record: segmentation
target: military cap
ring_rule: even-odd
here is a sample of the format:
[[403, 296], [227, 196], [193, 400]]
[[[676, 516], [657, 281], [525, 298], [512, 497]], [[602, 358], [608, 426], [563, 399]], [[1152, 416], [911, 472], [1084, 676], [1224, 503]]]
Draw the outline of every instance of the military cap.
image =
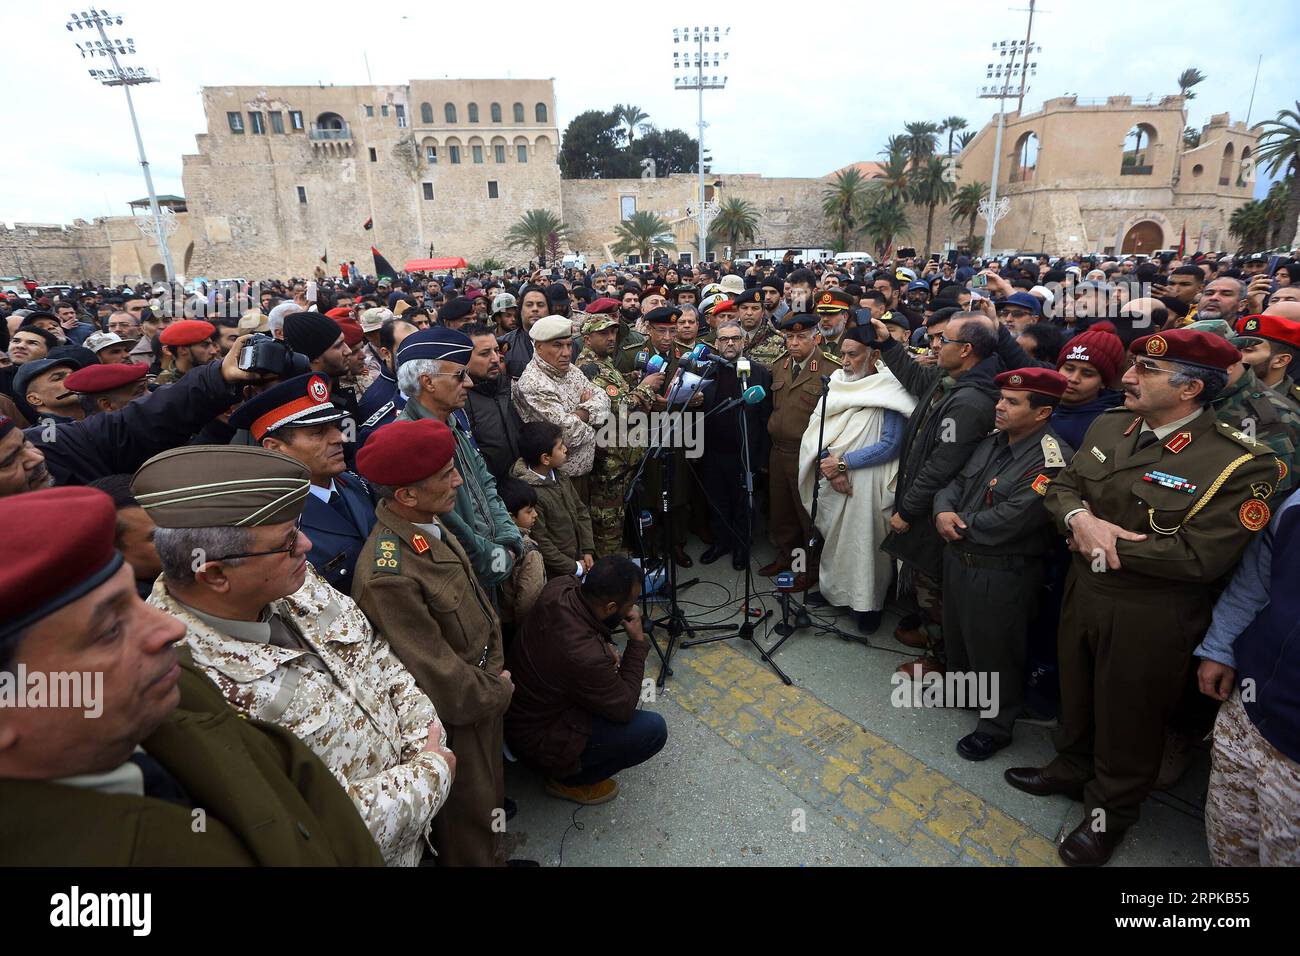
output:
[[255, 441], [261, 441], [263, 437], [283, 427], [304, 427], [338, 421], [349, 416], [347, 411], [331, 402], [328, 379], [319, 373], [307, 373], [277, 383], [237, 407], [228, 419], [231, 426], [248, 430]]
[[560, 315], [552, 315], [541, 318], [534, 323], [529, 330], [529, 337], [535, 342], [545, 342], [572, 337], [573, 321]]
[[1227, 340], [1231, 338], [1233, 330], [1231, 325], [1225, 319], [1201, 319], [1190, 323], [1183, 327], [1186, 329], [1205, 332]]
[[85, 346], [70, 344], [63, 344], [49, 350], [45, 358], [52, 360], [71, 360], [78, 369], [93, 365], [99, 364], [96, 354]]
[[771, 288], [780, 293], [784, 293], [784, 285], [783, 281], [773, 276], [770, 276], [763, 279], [759, 284], [759, 289]]
[[314, 360], [332, 347], [343, 333], [335, 321], [320, 313], [299, 311], [285, 316], [283, 322], [283, 340], [291, 349], [304, 355], [310, 360]]
[[439, 322], [444, 324], [451, 321], [457, 321], [468, 318], [473, 312], [473, 303], [471, 299], [464, 297], [456, 297], [445, 302], [437, 311], [437, 317]]
[[930, 288], [929, 283], [924, 280], [919, 279], [908, 284], [906, 291], [924, 291], [929, 292]]
[[617, 319], [608, 315], [600, 314], [598, 315], [593, 315], [584, 322], [581, 328], [581, 334], [584, 335], [592, 334], [616, 327], [618, 323]]
[[652, 310], [643, 317], [648, 324], [655, 325], [665, 325], [674, 324], [683, 311], [679, 307], [665, 306]]
[[906, 267], [899, 267], [895, 273], [896, 280], [911, 282], [917, 280], [917, 275], [914, 270]]
[[753, 303], [761, 303], [761, 290], [758, 288], [751, 288], [736, 296], [732, 301], [734, 306]]
[[1000, 373], [994, 377], [995, 385], [1003, 389], [1033, 392], [1058, 399], [1065, 393], [1068, 384], [1064, 376], [1056, 370], [1039, 367], [1026, 367]]
[[364, 478], [377, 484], [398, 487], [420, 483], [440, 471], [455, 455], [455, 439], [449, 427], [436, 419], [429, 418], [417, 420], [399, 420], [374, 431], [356, 455], [357, 469]]
[[681, 283], [671, 288], [671, 297], [673, 301], [677, 301], [680, 295], [687, 292], [698, 295], [698, 290], [692, 285], [688, 283]]
[[729, 310], [732, 306], [732, 300], [728, 298], [726, 294], [722, 293], [718, 293], [705, 297], [699, 304], [698, 309], [701, 314], [708, 316], [721, 313]]
[[361, 330], [368, 333], [379, 330], [385, 321], [396, 316], [394, 312], [386, 308], [378, 307], [367, 309], [361, 312], [359, 317]]
[[190, 319], [174, 322], [162, 330], [160, 334], [160, 340], [163, 345], [177, 347], [194, 345], [209, 339], [215, 334], [216, 330], [215, 326], [207, 321]]
[[398, 348], [397, 357], [398, 368], [407, 361], [422, 359], [451, 362], [455, 364], [466, 365], [473, 350], [473, 342], [462, 331], [440, 327], [420, 330], [406, 337]]
[[[126, 340], [116, 333], [110, 332], [96, 332], [87, 337], [83, 343], [85, 347], [96, 353], [109, 346], [119, 344], [126, 344]], [[138, 340], [132, 338], [131, 343]]]
[[639, 299], [642, 301], [651, 296], [656, 295], [667, 298], [668, 291], [664, 286], [656, 284], [651, 284], [646, 286], [639, 291]]
[[879, 348], [882, 343], [876, 336], [873, 327], [869, 324], [864, 325], [851, 325], [846, 328], [841, 341], [852, 340], [860, 343], [869, 348]]
[[240, 335], [258, 332], [269, 334], [269, 318], [256, 309], [250, 309], [241, 316], [237, 327]]
[[704, 299], [714, 295], [727, 295], [727, 290], [721, 284], [714, 282], [704, 284], [700, 290], [701, 301]]
[[309, 468], [291, 457], [258, 447], [239, 445], [186, 445], [163, 452], [146, 461], [132, 478], [131, 493], [160, 528], [251, 527], [294, 521], [301, 515], [311, 485]]
[[910, 330], [910, 323], [906, 317], [900, 314], [893, 313], [892, 311], [886, 311], [881, 318], [882, 323], [888, 325], [893, 325]]
[[617, 312], [620, 307], [620, 300], [606, 296], [603, 296], [596, 299], [588, 305], [585, 311], [590, 315], [607, 314], [612, 314]]
[[1266, 340], [1300, 348], [1300, 323], [1276, 316], [1262, 314], [1245, 316], [1236, 322], [1237, 335], [1229, 339], [1230, 344], [1240, 346], [1246, 344], [1253, 340]]
[[818, 324], [818, 318], [815, 314], [803, 313], [790, 313], [778, 325], [779, 330], [783, 332], [805, 332], [816, 328]]
[[134, 364], [95, 364], [75, 371], [64, 380], [65, 388], [75, 393], [92, 395], [112, 391], [143, 379], [148, 371], [146, 366]]
[[97, 489], [69, 485], [0, 498], [0, 525], [6, 532], [0, 544], [0, 650], [34, 623], [91, 592], [110, 578], [123, 565], [123, 555], [115, 547], [116, 509], [109, 495]]
[[475, 287], [468, 290], [463, 298], [472, 303], [476, 298], [486, 297], [486, 293], [480, 288]]
[[1134, 355], [1175, 362], [1197, 367], [1225, 371], [1241, 359], [1239, 350], [1220, 337], [1206, 332], [1186, 329], [1175, 329], [1141, 337], [1130, 343], [1129, 350]]
[[66, 356], [61, 358], [43, 358], [27, 362], [19, 366], [12, 383], [13, 395], [20, 398], [25, 398], [29, 386], [35, 378], [57, 367], [66, 367], [75, 371], [83, 366], [73, 357]]
[[849, 311], [855, 308], [857, 304], [853, 296], [843, 290], [837, 288], [825, 290], [817, 294], [816, 298], [815, 311], [819, 313], [831, 313], [843, 311]]

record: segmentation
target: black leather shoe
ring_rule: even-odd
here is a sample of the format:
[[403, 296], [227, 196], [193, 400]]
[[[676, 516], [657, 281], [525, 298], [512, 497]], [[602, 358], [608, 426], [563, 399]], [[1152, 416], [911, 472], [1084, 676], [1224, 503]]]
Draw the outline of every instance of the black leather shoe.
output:
[[1065, 839], [1058, 848], [1058, 854], [1063, 862], [1070, 866], [1088, 867], [1105, 865], [1124, 837], [1123, 831], [1116, 833], [1105, 831], [1093, 831], [1091, 819], [1085, 818]]
[[676, 565], [680, 567], [689, 568], [693, 566], [694, 562], [687, 553], [684, 547], [679, 546], [674, 548], [673, 553], [673, 560]]
[[881, 623], [882, 617], [882, 612], [878, 611], [872, 612], [855, 612], [854, 616], [855, 620], [855, 624], [859, 632], [870, 635], [875, 633], [878, 629]]
[[732, 565], [734, 570], [739, 571], [744, 571], [747, 567], [749, 563], [747, 555], [741, 552], [732, 552]]
[[712, 545], [702, 553], [700, 560], [701, 564], [706, 565], [710, 565], [729, 553], [731, 549], [717, 545]]
[[986, 760], [998, 751], [1004, 748], [1010, 744], [1010, 739], [999, 739], [978, 731], [967, 735], [958, 741], [956, 747], [959, 754], [966, 759], [974, 761]]
[[1017, 789], [1035, 796], [1064, 795], [1080, 801], [1083, 796], [1083, 785], [1078, 783], [1069, 783], [1044, 776], [1040, 768], [1032, 767], [1021, 767], [1004, 770], [1005, 781]]

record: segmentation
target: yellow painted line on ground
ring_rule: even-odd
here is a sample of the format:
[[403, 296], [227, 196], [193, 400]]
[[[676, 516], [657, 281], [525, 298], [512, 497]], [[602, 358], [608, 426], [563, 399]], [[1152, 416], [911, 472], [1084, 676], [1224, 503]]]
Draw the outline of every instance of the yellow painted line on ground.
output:
[[676, 660], [670, 698], [751, 759], [779, 777], [785, 785], [810, 804], [826, 812], [844, 829], [875, 840], [891, 862], [937, 865], [972, 863], [983, 865], [1059, 865], [1055, 844], [932, 768], [819, 701], [809, 690], [786, 686], [760, 663], [721, 644], [696, 650]]

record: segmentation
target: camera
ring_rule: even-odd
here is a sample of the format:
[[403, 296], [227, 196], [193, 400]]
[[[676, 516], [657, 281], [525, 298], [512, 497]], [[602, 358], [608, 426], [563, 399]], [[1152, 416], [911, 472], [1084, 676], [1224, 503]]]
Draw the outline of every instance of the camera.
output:
[[310, 360], [304, 355], [295, 352], [287, 345], [269, 335], [258, 333], [251, 337], [241, 349], [238, 361], [238, 369], [245, 371], [251, 371], [283, 378], [287, 378], [307, 373], [310, 369]]

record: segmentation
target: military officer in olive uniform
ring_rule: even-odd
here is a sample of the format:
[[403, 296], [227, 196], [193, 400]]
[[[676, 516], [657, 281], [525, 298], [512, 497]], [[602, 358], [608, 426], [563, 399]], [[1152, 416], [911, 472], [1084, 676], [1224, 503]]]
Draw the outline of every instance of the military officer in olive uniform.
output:
[[998, 675], [990, 714], [981, 716], [975, 731], [958, 741], [956, 750], [968, 760], [984, 760], [1010, 743], [1014, 724], [1022, 706], [1029, 633], [1044, 582], [1044, 558], [1057, 538], [1042, 500], [1053, 478], [1066, 467], [1073, 452], [1051, 429], [1049, 420], [1068, 383], [1055, 369], [1021, 368], [994, 376], [1002, 394], [995, 410], [995, 431], [981, 442], [953, 480], [935, 496], [932, 508], [936, 529], [944, 540], [942, 622], [949, 671]]
[[448, 744], [458, 759], [455, 785], [432, 826], [432, 842], [439, 866], [490, 866], [505, 862], [499, 837], [504, 819], [503, 719], [514, 689], [504, 662], [499, 620], [460, 543], [438, 517], [452, 511], [461, 479], [454, 466], [455, 439], [447, 425], [435, 419], [396, 422], [375, 433], [358, 453], [358, 468], [383, 492], [375, 523], [358, 566], [354, 594], [358, 604], [436, 708], [447, 729]]
[[785, 349], [784, 341], [772, 322], [762, 303], [762, 289], [749, 289], [737, 296], [734, 301], [735, 314], [745, 331], [746, 337], [744, 352], [753, 362], [757, 362], [770, 370], [772, 363]]
[[[823, 377], [827, 378], [841, 365], [837, 360], [821, 352], [816, 343], [817, 316], [805, 313], [792, 313], [780, 324], [787, 350], [770, 366], [772, 377], [772, 411], [767, 425], [772, 445], [769, 458], [770, 532], [777, 554], [775, 560], [758, 571], [762, 576], [771, 576], [792, 568], [796, 549], [807, 551], [812, 530], [811, 518], [803, 506], [799, 489], [799, 449], [812, 412], [823, 395]], [[804, 562], [797, 569], [795, 589], [802, 590], [816, 583], [815, 555], [804, 554]]]
[[1210, 622], [1216, 587], [1233, 569], [1252, 536], [1267, 526], [1278, 464], [1270, 449], [1218, 421], [1208, 406], [1240, 353], [1223, 339], [1197, 330], [1179, 329], [1137, 338], [1130, 346], [1135, 364], [1124, 374], [1125, 407], [1107, 411], [1093, 422], [1071, 463], [1050, 485], [1044, 503], [1075, 553], [1066, 586], [1058, 639], [1062, 696], [1062, 725], [1056, 739], [1057, 757], [1045, 768], [1011, 768], [1004, 775], [1014, 787], [1035, 795], [1067, 794], [1084, 801], [1085, 817], [1058, 849], [1063, 861], [1074, 866], [1105, 864], [1155, 783], [1161, 766], [1166, 722], [1185, 688], [1194, 648]]
[[840, 344], [849, 325], [855, 322], [857, 304], [853, 296], [838, 287], [817, 292], [814, 298], [816, 311], [818, 318], [819, 347], [823, 353], [840, 359]]
[[611, 436], [615, 441], [602, 442], [598, 433], [596, 455], [590, 478], [590, 499], [588, 503], [597, 558], [623, 552], [623, 534], [626, 509], [624, 499], [631, 476], [644, 453], [643, 447], [617, 444], [629, 412], [648, 412], [653, 407], [656, 390], [663, 386], [663, 373], [645, 376], [634, 389], [615, 366], [613, 359], [618, 321], [611, 315], [598, 314], [588, 318], [581, 328], [584, 346], [575, 363], [592, 383], [609, 395], [611, 407]]

